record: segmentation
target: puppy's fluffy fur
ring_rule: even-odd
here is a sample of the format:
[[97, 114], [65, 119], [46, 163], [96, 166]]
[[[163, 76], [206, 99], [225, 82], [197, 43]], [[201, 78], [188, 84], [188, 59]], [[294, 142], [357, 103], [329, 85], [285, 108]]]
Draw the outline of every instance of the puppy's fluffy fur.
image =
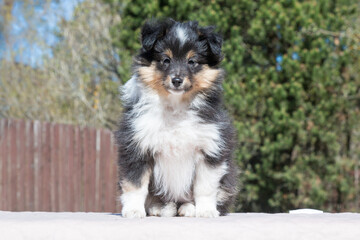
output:
[[213, 27], [199, 27], [196, 21], [181, 23], [170, 19], [149, 21], [143, 26], [141, 35], [142, 49], [134, 61], [134, 75], [123, 87], [123, 99], [124, 110], [119, 129], [115, 134], [119, 151], [119, 174], [120, 178], [122, 213], [123, 217], [143, 217], [147, 215], [164, 216], [213, 217], [226, 214], [229, 206], [233, 202], [236, 191], [236, 169], [232, 159], [234, 144], [234, 131], [228, 116], [222, 106], [222, 81], [225, 75], [218, 65], [222, 59], [221, 49], [222, 39], [215, 31]]

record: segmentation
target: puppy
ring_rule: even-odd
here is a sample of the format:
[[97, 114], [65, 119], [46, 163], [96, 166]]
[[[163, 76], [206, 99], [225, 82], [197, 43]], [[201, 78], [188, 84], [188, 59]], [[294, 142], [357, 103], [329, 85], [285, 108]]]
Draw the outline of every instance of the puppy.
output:
[[121, 193], [122, 217], [141, 218], [147, 215], [171, 217], [177, 215], [189, 217], [215, 217], [226, 214], [236, 194], [236, 168], [232, 160], [234, 145], [234, 130], [222, 103], [222, 82], [225, 74], [218, 66], [223, 57], [221, 53], [222, 39], [219, 34], [214, 32], [214, 27], [199, 27], [197, 22], [180, 23], [170, 19], [149, 21], [143, 27], [141, 33], [142, 48], [134, 60], [133, 76], [123, 87], [122, 99], [124, 110], [119, 126], [119, 130], [115, 132], [119, 155], [118, 159]]

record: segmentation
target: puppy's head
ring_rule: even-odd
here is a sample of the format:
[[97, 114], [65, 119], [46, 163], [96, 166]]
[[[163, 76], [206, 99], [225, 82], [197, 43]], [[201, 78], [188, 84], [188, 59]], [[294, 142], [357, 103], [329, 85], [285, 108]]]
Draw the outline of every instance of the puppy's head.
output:
[[197, 22], [189, 22], [181, 23], [170, 19], [158, 21], [149, 21], [143, 26], [141, 34], [142, 48], [140, 54], [136, 57], [137, 73], [142, 81], [148, 86], [154, 89], [160, 94], [164, 96], [171, 94], [187, 96], [192, 95], [210, 88], [220, 79], [221, 70], [217, 68], [223, 57], [221, 53], [222, 39], [219, 34], [214, 32], [214, 27], [199, 27]]

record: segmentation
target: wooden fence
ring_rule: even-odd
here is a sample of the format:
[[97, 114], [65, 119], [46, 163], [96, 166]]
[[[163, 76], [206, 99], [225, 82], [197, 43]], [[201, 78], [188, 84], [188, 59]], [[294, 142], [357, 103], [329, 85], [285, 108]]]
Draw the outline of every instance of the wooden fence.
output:
[[116, 151], [111, 132], [107, 130], [61, 124], [45, 123], [34, 121], [0, 119], [0, 210], [13, 211], [69, 211], [116, 212], [120, 209], [116, 202], [117, 192], [117, 180]]

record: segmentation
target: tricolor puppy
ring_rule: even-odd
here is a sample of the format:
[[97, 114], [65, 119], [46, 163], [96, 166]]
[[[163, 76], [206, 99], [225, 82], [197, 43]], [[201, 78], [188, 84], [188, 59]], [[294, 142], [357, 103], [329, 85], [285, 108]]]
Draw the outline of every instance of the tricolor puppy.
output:
[[123, 86], [123, 99], [124, 110], [118, 131], [115, 132], [119, 153], [118, 161], [121, 191], [122, 217], [141, 218], [147, 215], [168, 217], [177, 215], [191, 217], [214, 217], [226, 214], [236, 194], [236, 168], [231, 158], [234, 146], [234, 131], [228, 116], [223, 108], [222, 97], [222, 84], [224, 73], [218, 66], [222, 59], [221, 48], [223, 39], [215, 32], [213, 27], [199, 27], [196, 21], [182, 23], [168, 19], [159, 21], [149, 21], [143, 26], [141, 34], [142, 47], [139, 55], [135, 57], [133, 77]]

